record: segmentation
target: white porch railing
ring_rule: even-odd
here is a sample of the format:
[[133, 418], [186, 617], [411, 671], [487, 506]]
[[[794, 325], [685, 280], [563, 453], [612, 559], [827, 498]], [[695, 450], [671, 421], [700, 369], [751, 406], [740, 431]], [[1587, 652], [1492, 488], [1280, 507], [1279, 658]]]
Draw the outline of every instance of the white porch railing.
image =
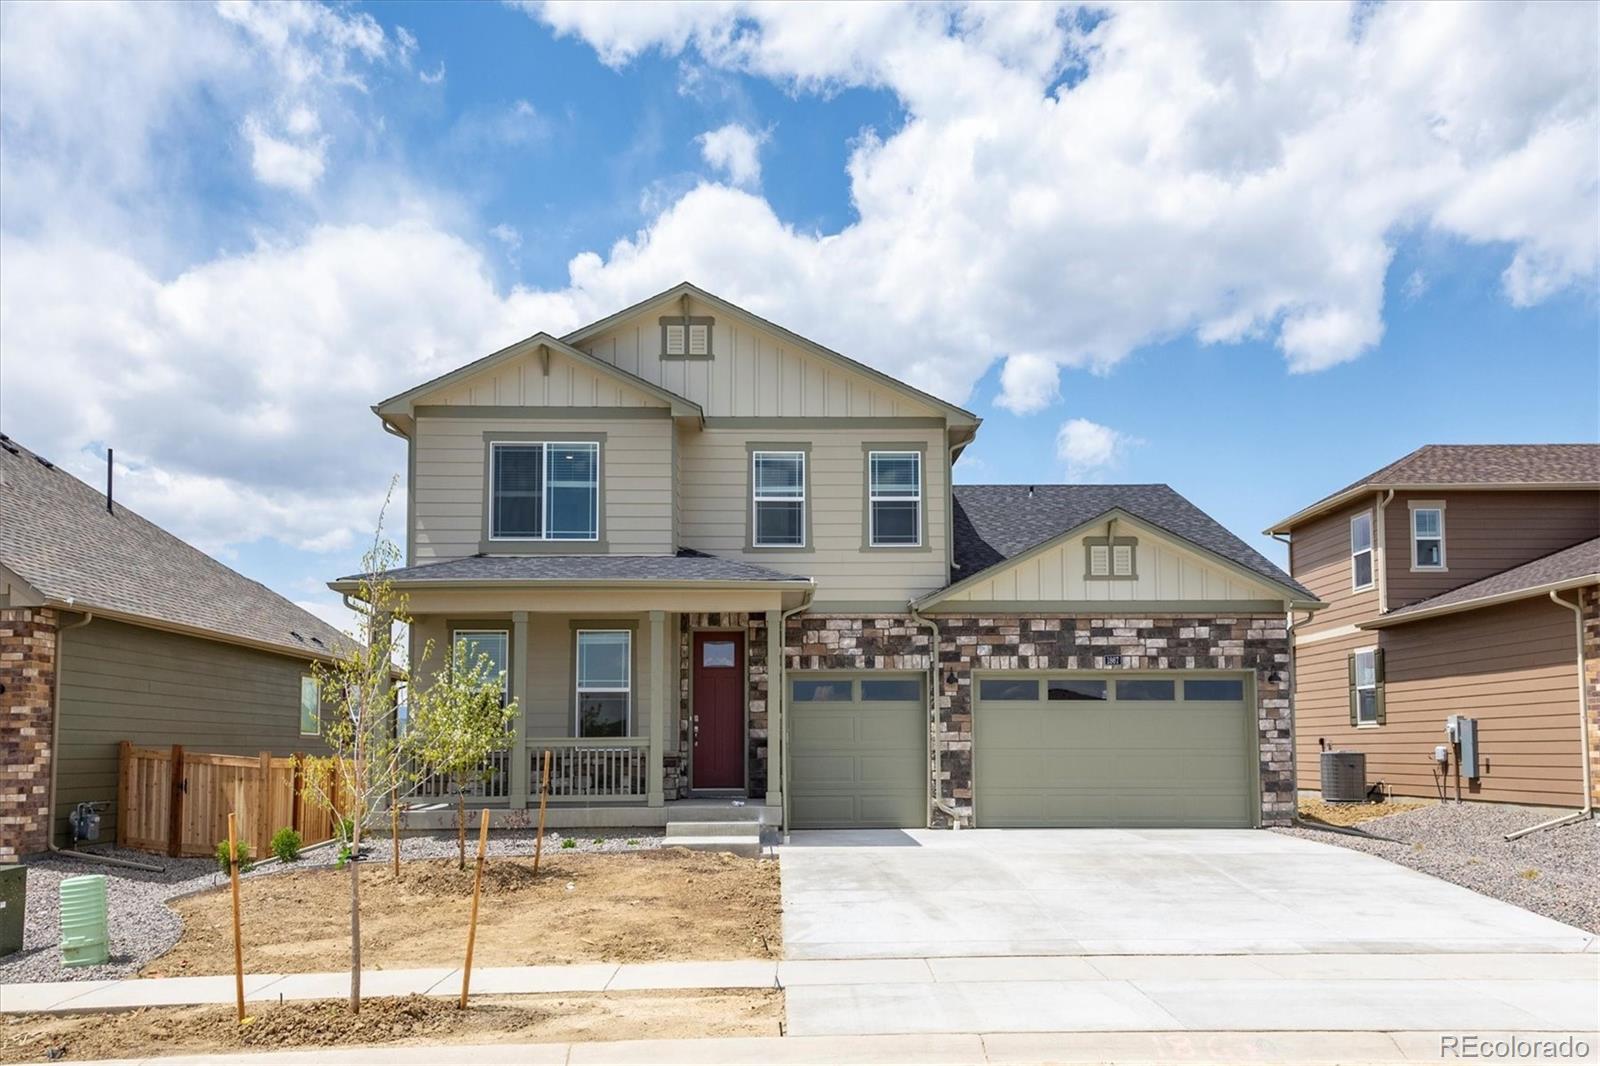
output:
[[542, 773], [543, 752], [549, 750], [552, 754], [549, 798], [551, 802], [573, 801], [593, 802], [642, 801], [647, 800], [649, 771], [649, 739], [642, 737], [612, 738], [531, 738], [526, 742], [530, 765], [530, 791], [537, 796]]
[[[508, 750], [491, 754], [483, 764], [483, 772], [470, 776], [465, 792], [468, 799], [478, 801], [504, 801], [510, 797], [510, 771], [512, 752]], [[415, 785], [405, 799], [412, 801], [453, 801], [456, 796], [456, 784], [451, 776], [427, 771], [413, 764]]]

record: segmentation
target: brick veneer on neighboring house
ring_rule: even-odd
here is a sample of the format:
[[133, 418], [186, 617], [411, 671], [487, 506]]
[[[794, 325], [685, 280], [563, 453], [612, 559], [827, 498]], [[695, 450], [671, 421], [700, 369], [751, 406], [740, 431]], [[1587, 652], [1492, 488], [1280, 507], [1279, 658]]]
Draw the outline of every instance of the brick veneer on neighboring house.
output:
[[49, 838], [48, 786], [52, 754], [50, 749], [56, 665], [57, 619], [55, 611], [41, 608], [0, 608], [0, 727], [0, 828], [0, 862], [12, 862], [19, 856], [46, 850]]
[[1591, 773], [1590, 783], [1593, 801], [1600, 802], [1600, 586], [1588, 586], [1578, 590], [1583, 620], [1583, 646], [1582, 651], [1586, 675], [1584, 679], [1588, 715], [1587, 724]]
[[[1152, 670], [1218, 669], [1254, 672], [1259, 740], [1262, 819], [1265, 824], [1285, 824], [1294, 816], [1296, 804], [1290, 704], [1290, 651], [1283, 616], [1250, 617], [1023, 616], [941, 617], [939, 722], [934, 769], [941, 795], [967, 823], [972, 819], [972, 672], [979, 670], [1099, 669]], [[790, 620], [785, 644], [788, 669], [927, 669], [931, 633], [910, 617], [805, 616]], [[1106, 667], [1106, 655], [1122, 655], [1121, 667]], [[950, 819], [936, 812], [936, 824]]]

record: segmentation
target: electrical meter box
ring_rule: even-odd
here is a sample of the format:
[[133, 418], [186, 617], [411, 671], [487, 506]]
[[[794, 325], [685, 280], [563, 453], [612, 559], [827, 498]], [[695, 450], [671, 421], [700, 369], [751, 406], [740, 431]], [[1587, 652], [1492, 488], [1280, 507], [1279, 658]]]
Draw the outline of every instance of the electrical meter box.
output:
[[1478, 719], [1463, 715], [1452, 715], [1447, 718], [1446, 731], [1448, 738], [1457, 745], [1459, 750], [1458, 763], [1461, 775], [1470, 780], [1479, 779]]

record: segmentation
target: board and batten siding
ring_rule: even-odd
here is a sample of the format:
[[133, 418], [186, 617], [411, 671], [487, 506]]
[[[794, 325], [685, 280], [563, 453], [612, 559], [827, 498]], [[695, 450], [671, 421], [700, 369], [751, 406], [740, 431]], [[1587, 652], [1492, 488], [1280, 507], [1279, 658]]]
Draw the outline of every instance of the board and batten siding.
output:
[[673, 423], [668, 418], [492, 418], [419, 416], [414, 433], [414, 500], [411, 507], [412, 559], [418, 564], [477, 554], [484, 535], [484, 490], [487, 455], [485, 433], [529, 434], [570, 441], [602, 440], [600, 484], [603, 536], [610, 554], [661, 555], [672, 554]]
[[701, 406], [708, 417], [936, 417], [940, 412], [873, 378], [810, 352], [805, 344], [693, 301], [689, 315], [714, 317], [711, 358], [662, 357], [660, 305], [616, 324], [604, 333], [585, 339], [580, 346], [585, 352]]
[[540, 358], [532, 354], [506, 362], [428, 393], [423, 400], [431, 405], [562, 407], [663, 407], [664, 400], [590, 365], [585, 365], [552, 349], [547, 374]]
[[1135, 579], [1087, 579], [1086, 537], [1105, 537], [1104, 526], [1063, 541], [1057, 546], [1003, 568], [953, 593], [941, 602], [1076, 601], [1238, 601], [1282, 598], [1283, 593], [1207, 561], [1198, 554], [1140, 531], [1118, 528], [1116, 536], [1136, 538]]
[[[1576, 490], [1572, 491], [1450, 492], [1398, 492], [1386, 509], [1388, 604], [1390, 611], [1518, 566], [1600, 535], [1600, 492]], [[1420, 501], [1443, 502], [1445, 570], [1412, 570], [1411, 503]]]
[[[786, 429], [776, 419], [765, 428], [733, 430], [713, 429], [680, 434], [681, 543], [685, 547], [725, 557], [740, 557], [777, 570], [815, 579], [817, 603], [903, 604], [946, 584], [946, 530], [949, 495], [947, 455], [942, 427]], [[791, 443], [809, 446], [807, 485], [810, 537], [806, 550], [745, 550], [752, 503], [749, 444], [753, 442]], [[867, 444], [903, 445], [914, 442], [925, 447], [923, 486], [927, 541], [926, 550], [874, 549], [863, 547], [867, 478]]]
[[[1542, 599], [1533, 599], [1301, 646], [1296, 649], [1297, 685], [1296, 715], [1301, 788], [1320, 789], [1320, 742], [1366, 753], [1368, 785], [1381, 781], [1396, 795], [1438, 798], [1433, 749], [1445, 740], [1445, 719], [1453, 713], [1478, 718], [1481, 777], [1474, 788], [1462, 781], [1464, 798], [1535, 805], [1580, 805], [1582, 801], [1581, 743], [1579, 738], [1576, 651], [1571, 612]], [[1349, 725], [1347, 655], [1357, 647], [1382, 646], [1385, 654], [1385, 725], [1356, 728]]]
[[102, 842], [115, 838], [120, 741], [162, 749], [177, 743], [192, 751], [253, 756], [265, 750], [281, 757], [295, 752], [326, 753], [319, 738], [300, 736], [300, 680], [311, 673], [310, 663], [288, 656], [101, 619], [63, 634], [59, 670], [61, 723], [55, 824], [59, 826], [78, 802], [112, 802], [102, 821]]

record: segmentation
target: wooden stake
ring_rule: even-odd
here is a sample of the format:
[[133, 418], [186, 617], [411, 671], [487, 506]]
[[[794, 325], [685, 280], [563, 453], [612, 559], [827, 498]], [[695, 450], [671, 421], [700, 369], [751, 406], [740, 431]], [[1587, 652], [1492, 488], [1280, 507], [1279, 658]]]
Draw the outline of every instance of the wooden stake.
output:
[[461, 1009], [465, 1009], [467, 1005], [482, 878], [486, 855], [486, 850], [490, 815], [486, 808], [481, 812], [480, 831], [469, 924], [465, 963], [463, 971], [463, 982], [459, 1005]]
[[533, 877], [537, 876], [542, 848], [542, 842], [545, 831], [546, 806], [551, 768], [551, 751], [547, 748], [543, 754], [543, 767], [539, 798], [539, 814], [536, 847], [535, 861], [533, 869]]
[[398, 882], [400, 875], [400, 846], [399, 823], [399, 809], [396, 786], [391, 791], [391, 810], [393, 873], [394, 879]]
[[242, 1024], [245, 1018], [244, 979], [242, 963], [242, 938], [240, 916], [239, 865], [237, 860], [236, 839], [236, 813], [230, 812], [228, 818], [228, 845], [232, 900], [232, 914], [236, 987], [236, 1020]]

